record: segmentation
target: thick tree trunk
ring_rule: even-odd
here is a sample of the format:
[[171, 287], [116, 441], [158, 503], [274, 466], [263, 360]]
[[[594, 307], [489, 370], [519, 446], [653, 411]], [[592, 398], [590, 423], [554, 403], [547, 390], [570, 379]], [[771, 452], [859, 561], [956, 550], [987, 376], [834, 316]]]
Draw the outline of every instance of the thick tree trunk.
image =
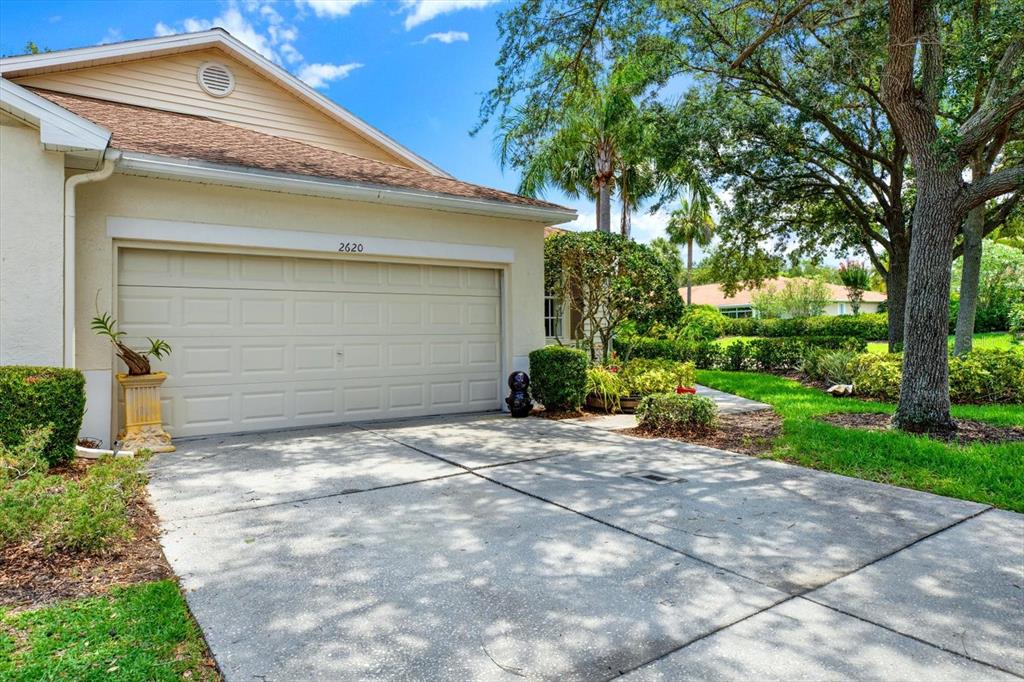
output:
[[974, 333], [983, 245], [982, 235], [985, 219], [985, 206], [983, 204], [971, 210], [964, 222], [962, 230], [964, 241], [962, 272], [959, 294], [959, 305], [955, 331], [954, 354], [959, 356], [971, 351]]
[[602, 179], [599, 181], [596, 211], [597, 211], [597, 230], [603, 232], [610, 233], [611, 212], [610, 197], [610, 193], [608, 183]]
[[943, 173], [947, 178], [935, 178], [929, 183], [919, 182], [919, 191], [914, 212], [904, 322], [905, 340], [900, 398], [892, 423], [898, 428], [911, 431], [922, 431], [957, 428], [950, 414], [947, 338], [948, 330], [948, 294], [950, 286], [950, 264], [957, 221], [954, 203], [960, 178], [949, 173]]
[[687, 297], [687, 304], [688, 306], [692, 304], [692, 264], [693, 244], [693, 240], [689, 239], [687, 242], [687, 275], [686, 279]]
[[900, 238], [891, 239], [892, 247], [889, 254], [889, 267], [886, 280], [888, 319], [888, 338], [889, 352], [898, 352], [902, 347], [904, 340], [904, 329], [910, 250], [908, 245]]

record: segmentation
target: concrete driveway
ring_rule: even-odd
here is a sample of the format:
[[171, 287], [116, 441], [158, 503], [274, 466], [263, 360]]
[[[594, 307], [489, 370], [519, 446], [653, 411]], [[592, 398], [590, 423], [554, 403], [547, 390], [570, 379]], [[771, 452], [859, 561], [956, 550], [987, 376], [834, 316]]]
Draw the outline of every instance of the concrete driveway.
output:
[[1024, 674], [1024, 516], [969, 503], [670, 441], [640, 439], [547, 420], [478, 415], [197, 440], [153, 460], [152, 497], [165, 526], [164, 549], [227, 680], [394, 679], [651, 679], [837, 679], [935, 680], [1016, 679]]

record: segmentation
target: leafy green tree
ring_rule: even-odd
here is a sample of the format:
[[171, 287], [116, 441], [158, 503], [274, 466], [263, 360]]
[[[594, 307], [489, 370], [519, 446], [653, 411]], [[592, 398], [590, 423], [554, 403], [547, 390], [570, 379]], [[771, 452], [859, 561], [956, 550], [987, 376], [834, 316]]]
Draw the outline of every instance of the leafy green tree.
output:
[[566, 300], [579, 320], [593, 360], [599, 348], [604, 361], [608, 361], [614, 330], [627, 319], [635, 321], [641, 333], [655, 323], [676, 324], [682, 311], [682, 304], [670, 270], [653, 249], [621, 235], [596, 231], [592, 232], [565, 232], [545, 239], [545, 286], [557, 300]]
[[696, 192], [691, 192], [689, 196], [680, 199], [680, 207], [672, 212], [671, 217], [666, 227], [670, 240], [677, 244], [685, 244], [687, 248], [686, 273], [686, 305], [692, 305], [692, 287], [693, 249], [694, 242], [703, 248], [709, 246], [714, 234], [714, 222], [707, 199]]
[[674, 283], [678, 286], [682, 283], [684, 267], [682, 259], [678, 245], [663, 237], [657, 237], [650, 242], [649, 246], [662, 261], [666, 269], [670, 274]]
[[838, 271], [839, 278], [846, 289], [851, 306], [853, 315], [858, 315], [864, 293], [871, 287], [871, 276], [868, 270], [860, 261], [850, 260], [840, 264]]
[[[543, 108], [545, 101], [555, 106], [575, 86], [577, 74], [632, 55], [654, 56], [651, 81], [655, 87], [677, 74], [700, 74], [705, 94], [731, 104], [721, 110], [742, 120], [760, 117], [778, 164], [769, 159], [741, 176], [754, 188], [779, 173], [810, 216], [779, 210], [770, 193], [733, 194], [735, 216], [722, 216], [721, 233], [744, 229], [744, 219], [771, 216], [769, 224], [802, 221], [819, 233], [809, 244], [823, 249], [831, 228], [846, 224], [856, 229], [831, 235], [863, 246], [876, 269], [885, 268], [890, 308], [890, 341], [905, 335], [903, 384], [894, 424], [905, 429], [949, 428], [948, 363], [944, 337], [949, 266], [957, 252], [953, 242], [969, 212], [981, 204], [996, 212], [1021, 188], [1024, 167], [1011, 163], [980, 179], [963, 180], [971, 157], [1007, 130], [1017, 130], [1024, 104], [1020, 70], [1024, 48], [1021, 0], [989, 0], [982, 41], [976, 41], [975, 61], [989, 70], [989, 85], [965, 120], [948, 103], [964, 93], [961, 62], [944, 60], [967, 42], [956, 29], [957, 19], [976, 11], [977, 3], [964, 0], [895, 0], [872, 4], [801, 0], [786, 10], [767, 0], [725, 5], [717, 0], [665, 0], [654, 4], [625, 0], [532, 0], [505, 14], [500, 24], [504, 38], [498, 83], [485, 101], [483, 115], [501, 111], [517, 96]], [[757, 125], [745, 124], [742, 143], [730, 146], [740, 158], [744, 149], [759, 149]], [[565, 56], [563, 73], [532, 68], [550, 52]], [[730, 143], [731, 127], [690, 117], [681, 129], [715, 126]], [[685, 135], [698, 153], [714, 162], [715, 147]], [[736, 252], [754, 252], [749, 242], [765, 241], [756, 224]], [[749, 111], [736, 104], [745, 100], [758, 107]], [[772, 127], [777, 116], [791, 124]]]

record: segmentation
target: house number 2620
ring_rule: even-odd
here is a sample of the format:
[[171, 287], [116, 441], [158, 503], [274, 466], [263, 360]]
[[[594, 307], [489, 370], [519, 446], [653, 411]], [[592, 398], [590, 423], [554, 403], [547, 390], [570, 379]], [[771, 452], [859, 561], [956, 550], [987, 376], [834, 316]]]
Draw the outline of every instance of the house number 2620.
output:
[[341, 242], [338, 249], [338, 252], [347, 253], [362, 253], [364, 250], [364, 246], [362, 243], [354, 242]]

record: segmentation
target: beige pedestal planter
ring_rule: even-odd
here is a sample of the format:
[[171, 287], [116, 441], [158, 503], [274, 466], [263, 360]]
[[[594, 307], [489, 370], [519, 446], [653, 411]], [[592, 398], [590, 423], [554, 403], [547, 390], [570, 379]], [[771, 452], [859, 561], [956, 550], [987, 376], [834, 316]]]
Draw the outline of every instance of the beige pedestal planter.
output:
[[163, 372], [134, 376], [121, 373], [117, 374], [117, 380], [124, 390], [125, 418], [125, 429], [118, 436], [123, 449], [136, 451], [142, 449], [148, 449], [154, 452], [173, 452], [175, 448], [168, 433], [163, 429], [161, 413], [160, 388], [168, 376]]

